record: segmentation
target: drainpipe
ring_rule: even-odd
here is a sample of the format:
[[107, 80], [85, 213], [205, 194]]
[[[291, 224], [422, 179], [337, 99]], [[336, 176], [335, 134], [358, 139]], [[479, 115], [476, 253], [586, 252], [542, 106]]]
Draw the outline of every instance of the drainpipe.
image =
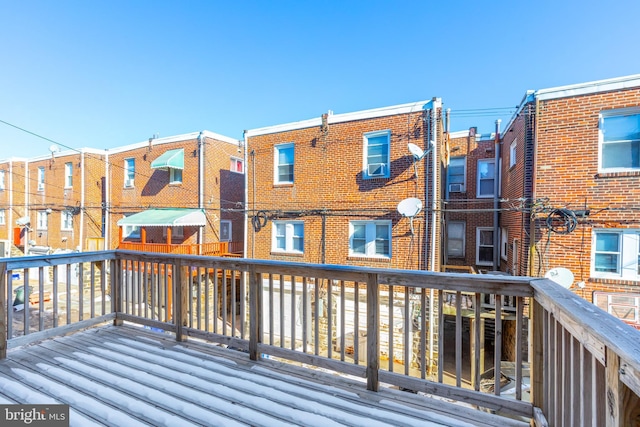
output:
[[[30, 183], [29, 174], [29, 164], [28, 159], [25, 163], [25, 184], [24, 189], [25, 187], [24, 208], [24, 215], [30, 217], [31, 212], [29, 208], [30, 206], [30, 194], [29, 181]], [[25, 234], [26, 234], [25, 241], [25, 255], [29, 254], [29, 249], [30, 243], [29, 245], [30, 236], [29, 227], [27, 227]]]
[[85, 200], [85, 160], [84, 149], [81, 153], [81, 189], [80, 212], [80, 216], [79, 239], [79, 245], [80, 251], [83, 251], [83, 246], [84, 220], [85, 214], [84, 210]]
[[432, 166], [432, 210], [431, 215], [432, 219], [431, 240], [431, 271], [436, 271], [436, 250], [437, 243], [436, 238], [437, 236], [436, 231], [438, 219], [437, 209], [438, 207], [438, 200], [437, 200], [439, 180], [439, 166], [438, 162], [439, 158], [438, 149], [438, 135], [436, 123], [437, 117], [437, 109], [442, 106], [440, 99], [434, 97], [432, 104], [433, 107], [431, 111], [432, 117], [432, 124], [431, 128], [432, 132]]
[[[200, 209], [204, 209], [204, 159], [205, 151], [204, 138], [205, 140], [202, 130], [197, 137], [199, 152], [199, 184], [198, 205]], [[198, 232], [197, 240], [198, 245], [203, 243], [203, 226], [200, 226]]]
[[[243, 155], [244, 161], [244, 220], [243, 229], [244, 233], [243, 242], [243, 253], [245, 258], [249, 258], [248, 249], [248, 208], [248, 199], [249, 195], [248, 191], [248, 141], [247, 132], [245, 129], [243, 133], [244, 147], [244, 151]], [[255, 249], [254, 243], [252, 245], [252, 254]], [[256, 161], [254, 157], [254, 161], [252, 164]], [[255, 193], [255, 187], [254, 189], [254, 195]]]
[[109, 160], [109, 154], [107, 151], [105, 154], [105, 197], [104, 204], [105, 226], [105, 240], [104, 249], [111, 249], [110, 230], [111, 230], [110, 223], [110, 193], [111, 189], [109, 183], [110, 183]]
[[531, 175], [531, 199], [529, 203], [530, 209], [529, 251], [528, 255], [529, 269], [529, 276], [534, 277], [536, 276], [535, 267], [535, 253], [537, 252], [536, 237], [536, 226], [535, 215], [533, 208], [536, 195], [535, 194], [536, 173], [537, 163], [537, 156], [536, 152], [537, 148], [539, 114], [539, 99], [536, 92], [535, 97], [534, 128], [533, 141], [532, 143], [533, 147], [532, 151], [533, 155]]
[[493, 209], [493, 226], [494, 230], [493, 235], [493, 271], [500, 271], [500, 237], [499, 216], [498, 212], [499, 204], [500, 176], [500, 169], [499, 167], [501, 154], [500, 151], [500, 127], [501, 121], [499, 118], [495, 123], [494, 157], [494, 186]]
[[9, 208], [10, 206], [9, 213], [8, 223], [9, 225], [9, 234], [11, 243], [12, 245], [14, 241], [13, 228], [14, 230], [13, 215], [14, 206], [13, 203], [13, 160], [9, 160]]

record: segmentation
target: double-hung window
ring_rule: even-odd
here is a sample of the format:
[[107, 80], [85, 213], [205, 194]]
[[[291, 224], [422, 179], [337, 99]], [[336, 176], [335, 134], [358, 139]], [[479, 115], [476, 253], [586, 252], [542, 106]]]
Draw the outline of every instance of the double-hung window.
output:
[[449, 161], [449, 165], [447, 169], [447, 190], [449, 193], [460, 192], [464, 192], [465, 190], [466, 159], [466, 157], [451, 157]]
[[511, 168], [515, 166], [517, 162], [517, 139], [510, 144], [509, 155], [509, 168]]
[[493, 265], [493, 253], [494, 249], [493, 244], [493, 229], [486, 227], [478, 227], [476, 230], [476, 264], [479, 265], [487, 265], [485, 266]]
[[240, 173], [244, 173], [244, 162], [241, 158], [231, 157], [231, 163], [230, 170], [233, 172]]
[[5, 190], [5, 172], [4, 170], [0, 170], [0, 190]]
[[477, 191], [477, 198], [490, 197], [494, 197], [495, 165], [495, 159], [480, 159], [478, 162]]
[[635, 171], [640, 170], [640, 109], [623, 109], [621, 110], [614, 110], [601, 113], [600, 128], [600, 170], [605, 172], [626, 171]]
[[465, 221], [451, 221], [447, 223], [447, 256], [453, 258], [459, 258], [465, 256]]
[[38, 186], [37, 190], [42, 192], [45, 188], [45, 168], [43, 167], [38, 167], [38, 177], [37, 175], [38, 182]]
[[66, 163], [65, 164], [65, 177], [64, 184], [65, 188], [72, 188], [73, 184], [73, 166], [72, 162], [68, 162]]
[[48, 228], [48, 215], [47, 211], [38, 211], [37, 214], [37, 230], [47, 230]]
[[388, 178], [390, 175], [390, 156], [389, 152], [390, 148], [390, 130], [373, 132], [364, 134], [364, 178]]
[[304, 253], [304, 223], [301, 221], [273, 221], [272, 250], [274, 252], [278, 252], [295, 253], [300, 254]]
[[124, 160], [124, 187], [134, 187], [135, 169], [135, 159], [131, 158]]
[[61, 229], [69, 231], [69, 230], [73, 230], [73, 215], [71, 211], [66, 210], [61, 212]]
[[183, 171], [180, 169], [174, 168], [170, 168], [169, 171], [169, 180], [170, 184], [180, 184], [182, 183]]
[[294, 182], [294, 144], [291, 143], [276, 145], [275, 148], [275, 156], [274, 179], [275, 184], [290, 184]]
[[592, 275], [595, 277], [628, 280], [636, 280], [640, 279], [640, 230], [636, 229], [607, 229], [605, 230], [594, 230], [594, 235], [592, 263]]
[[350, 221], [349, 256], [358, 256], [380, 258], [390, 258], [391, 254], [391, 221]]

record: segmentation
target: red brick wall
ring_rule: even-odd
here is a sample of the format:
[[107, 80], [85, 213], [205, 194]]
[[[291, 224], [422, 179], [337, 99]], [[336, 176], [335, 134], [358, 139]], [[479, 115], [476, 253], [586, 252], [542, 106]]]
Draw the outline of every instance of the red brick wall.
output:
[[25, 181], [26, 165], [25, 161], [8, 160], [0, 163], [0, 170], [4, 171], [5, 177], [5, 190], [0, 191], [0, 209], [5, 210], [5, 224], [0, 226], [0, 239], [13, 241], [13, 229], [16, 225], [15, 220], [25, 215], [24, 202], [25, 204]]
[[[414, 174], [413, 159], [406, 147], [410, 141], [426, 150], [426, 129], [423, 112], [329, 124], [324, 131], [321, 126], [256, 136], [248, 137], [249, 169], [248, 199], [250, 216], [262, 210], [272, 219], [285, 218], [304, 220], [305, 243], [304, 255], [296, 256], [272, 253], [272, 220], [257, 231], [250, 226], [248, 240], [249, 247], [248, 256], [263, 259], [293, 260], [303, 262], [364, 265], [379, 267], [410, 268], [424, 268], [425, 214], [427, 206], [413, 221], [415, 235], [411, 236], [409, 220], [400, 216], [396, 210], [397, 204], [407, 197], [417, 197], [424, 201], [426, 180], [433, 174], [425, 174], [426, 158], [418, 163], [418, 178]], [[353, 220], [371, 220], [382, 219], [392, 221], [391, 261], [371, 258], [349, 257], [349, 222]], [[390, 155], [390, 178], [363, 179], [363, 135], [368, 132], [391, 130]], [[274, 185], [274, 145], [294, 142], [294, 183], [289, 185]], [[323, 249], [323, 215], [325, 219], [324, 254]]]

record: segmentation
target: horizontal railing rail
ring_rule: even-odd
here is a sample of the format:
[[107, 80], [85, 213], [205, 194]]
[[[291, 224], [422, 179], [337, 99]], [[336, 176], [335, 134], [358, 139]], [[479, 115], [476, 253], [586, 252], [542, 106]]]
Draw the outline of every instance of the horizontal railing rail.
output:
[[[638, 416], [638, 396], [640, 392], [640, 333], [549, 280], [520, 277], [382, 269], [119, 250], [82, 254], [0, 260], [0, 287], [3, 303], [0, 356], [6, 357], [6, 348], [24, 342], [21, 332], [34, 337], [101, 321], [132, 322], [160, 332], [172, 332], [180, 342], [194, 336], [244, 352], [253, 360], [275, 358], [328, 369], [364, 378], [369, 389], [376, 390], [381, 382], [406, 390], [445, 397], [504, 415], [504, 425], [531, 420], [538, 425], [630, 425]], [[28, 283], [37, 271], [33, 292], [24, 286], [25, 302], [36, 293], [35, 309], [14, 313], [9, 300], [18, 283]], [[16, 318], [29, 319], [28, 313], [39, 312], [37, 327], [20, 329]], [[51, 311], [58, 323], [41, 323], [43, 313]], [[50, 284], [45, 278], [50, 268]]]

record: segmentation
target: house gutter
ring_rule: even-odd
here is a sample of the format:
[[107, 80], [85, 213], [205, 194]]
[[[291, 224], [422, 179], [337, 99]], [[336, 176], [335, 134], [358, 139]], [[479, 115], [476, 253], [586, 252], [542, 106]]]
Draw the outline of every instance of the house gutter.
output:
[[494, 164], [494, 186], [493, 209], [493, 271], [500, 271], [500, 257], [501, 251], [500, 244], [501, 238], [500, 234], [499, 217], [498, 210], [499, 206], [500, 174], [500, 159], [501, 155], [500, 146], [500, 128], [501, 120], [499, 119], [495, 121]]

